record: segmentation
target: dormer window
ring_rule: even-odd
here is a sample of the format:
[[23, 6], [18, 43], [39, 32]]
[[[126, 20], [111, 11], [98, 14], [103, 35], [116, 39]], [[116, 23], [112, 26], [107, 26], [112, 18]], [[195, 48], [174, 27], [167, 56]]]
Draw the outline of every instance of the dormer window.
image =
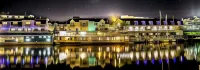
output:
[[156, 21], [157, 25], [160, 25], [160, 21]]
[[74, 25], [74, 23], [71, 23], [71, 25]]
[[164, 25], [167, 25], [167, 21], [163, 21]]
[[149, 21], [149, 25], [153, 25], [153, 21]]
[[134, 21], [134, 25], [138, 25], [138, 21]]
[[146, 25], [146, 22], [145, 21], [141, 21], [142, 25]]

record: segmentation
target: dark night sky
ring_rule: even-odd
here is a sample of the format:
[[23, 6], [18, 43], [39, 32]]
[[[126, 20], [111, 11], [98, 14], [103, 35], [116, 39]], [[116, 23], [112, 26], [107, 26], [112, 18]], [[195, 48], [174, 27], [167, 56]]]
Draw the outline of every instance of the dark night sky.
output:
[[168, 14], [169, 17], [173, 15], [178, 18], [183, 17], [193, 16], [195, 15], [199, 16], [200, 14], [197, 12], [200, 12], [200, 5], [198, 5], [200, 2], [200, 0], [3, 0], [1, 3], [0, 10], [1, 11], [9, 12], [11, 14], [24, 14], [24, 12], [27, 12], [27, 14], [32, 14], [38, 16], [43, 16], [48, 17], [53, 20], [67, 20], [67, 19], [72, 17], [73, 16], [81, 16], [85, 17], [102, 16], [107, 16], [112, 14], [129, 15], [139, 16], [150, 17], [158, 17], [159, 13], [158, 14], [159, 10], [161, 10], [163, 15]]

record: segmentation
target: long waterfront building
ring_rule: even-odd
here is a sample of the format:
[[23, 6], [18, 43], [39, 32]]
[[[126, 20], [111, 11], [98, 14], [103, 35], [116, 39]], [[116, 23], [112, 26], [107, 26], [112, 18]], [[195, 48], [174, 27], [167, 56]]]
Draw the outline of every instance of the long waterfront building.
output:
[[165, 42], [183, 40], [185, 36], [186, 33], [183, 31], [186, 31], [185, 26], [185, 21], [174, 19], [158, 19], [154, 18], [140, 17], [128, 16], [128, 15], [116, 17], [104, 18], [88, 18], [74, 17], [65, 22], [50, 22], [49, 19], [45, 18], [36, 18], [32, 15], [0, 15], [1, 20], [0, 29], [0, 43], [3, 44], [51, 44], [56, 43], [54, 44], [81, 43], [87, 43], [85, 44], [92, 43], [123, 43], [144, 42], [153, 42], [158, 41]]

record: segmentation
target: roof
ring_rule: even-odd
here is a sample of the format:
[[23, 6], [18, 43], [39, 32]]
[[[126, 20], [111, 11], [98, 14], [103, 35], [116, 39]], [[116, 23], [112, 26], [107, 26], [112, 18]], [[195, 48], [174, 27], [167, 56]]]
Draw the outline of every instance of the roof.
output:
[[[131, 26], [132, 25], [135, 25], [135, 21], [136, 23], [137, 21], [138, 25], [143, 25], [142, 22], [145, 22], [145, 25], [150, 25], [150, 22], [153, 22], [153, 25], [157, 25], [157, 21], [161, 21], [159, 20], [161, 19], [154, 18], [156, 19], [120, 19], [123, 21], [130, 21]], [[168, 24], [166, 25], [177, 25], [179, 20], [180, 21], [181, 21], [181, 25], [183, 25], [183, 22], [180, 20], [174, 19], [167, 19], [167, 21]], [[162, 20], [161, 24], [158, 25], [165, 25], [164, 22], [165, 21], [166, 21], [165, 19], [162, 19], [161, 22]], [[175, 22], [172, 22], [173, 21]]]
[[106, 25], [108, 23], [108, 19], [106, 18], [72, 18], [74, 19], [70, 19], [66, 22], [69, 24], [71, 20], [75, 20], [73, 21], [78, 22], [81, 20], [86, 20], [90, 21], [99, 22], [103, 19], [105, 22], [106, 20]]

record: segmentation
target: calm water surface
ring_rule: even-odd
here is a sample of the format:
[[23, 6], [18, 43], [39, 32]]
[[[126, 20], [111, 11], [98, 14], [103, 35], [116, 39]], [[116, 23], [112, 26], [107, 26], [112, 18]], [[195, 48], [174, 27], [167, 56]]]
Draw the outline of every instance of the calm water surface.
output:
[[115, 66], [122, 66], [127, 63], [129, 64], [134, 63], [138, 65], [143, 64], [144, 64], [167, 63], [172, 62], [174, 63], [188, 61], [194, 61], [198, 62], [200, 59], [199, 60], [200, 54], [199, 56], [200, 48], [200, 43], [190, 44], [184, 43], [180, 44], [174, 43], [164, 43], [160, 44], [135, 44], [131, 45], [125, 44], [99, 45], [78, 45], [80, 46], [70, 45], [65, 46], [63, 45], [58, 45], [54, 46], [50, 45], [26, 45], [6, 46], [0, 46], [0, 64], [5, 66], [7, 65], [14, 64], [12, 65], [18, 64], [27, 65], [36, 64], [40, 64], [42, 63], [47, 65], [51, 63], [57, 64], [66, 61], [66, 64], [70, 64], [72, 66], [70, 67], [77, 66], [81, 66], [83, 67], [99, 65], [103, 66], [107, 63], [111, 63]]

